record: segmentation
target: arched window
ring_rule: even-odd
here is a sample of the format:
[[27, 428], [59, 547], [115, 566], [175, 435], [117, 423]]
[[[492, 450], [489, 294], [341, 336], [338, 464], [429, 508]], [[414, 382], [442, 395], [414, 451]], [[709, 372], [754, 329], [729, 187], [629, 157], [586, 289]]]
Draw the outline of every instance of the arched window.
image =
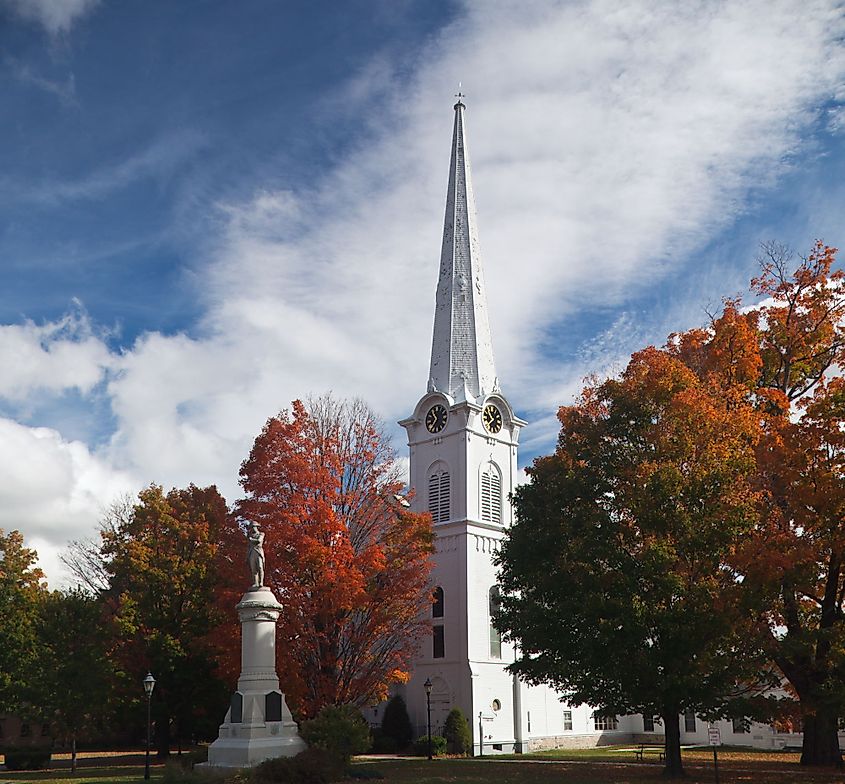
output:
[[432, 618], [440, 618], [444, 617], [444, 593], [442, 588], [438, 586], [433, 590]]
[[498, 586], [492, 586], [489, 590], [488, 596], [489, 614], [490, 657], [496, 659], [501, 659], [501, 653], [502, 641], [501, 634], [495, 626], [493, 622], [496, 614], [500, 607], [500, 590]]
[[434, 523], [447, 522], [450, 517], [450, 476], [445, 464], [439, 463], [433, 466], [429, 474], [428, 501], [428, 509], [431, 514]]
[[444, 628], [441, 624], [433, 627], [433, 653], [432, 657], [436, 659], [445, 657], [445, 647]]
[[501, 524], [502, 518], [502, 483], [501, 474], [495, 463], [491, 462], [482, 467], [480, 487], [481, 487], [481, 521]]

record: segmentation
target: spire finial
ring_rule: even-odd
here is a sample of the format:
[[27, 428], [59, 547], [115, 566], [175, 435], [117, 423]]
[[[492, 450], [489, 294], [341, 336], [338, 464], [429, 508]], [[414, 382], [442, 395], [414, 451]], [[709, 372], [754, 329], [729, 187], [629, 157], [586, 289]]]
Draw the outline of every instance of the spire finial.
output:
[[466, 96], [462, 91], [462, 84], [463, 83], [459, 82], [459, 91], [454, 95], [458, 100], [454, 108], [461, 106], [465, 107], [462, 100]]

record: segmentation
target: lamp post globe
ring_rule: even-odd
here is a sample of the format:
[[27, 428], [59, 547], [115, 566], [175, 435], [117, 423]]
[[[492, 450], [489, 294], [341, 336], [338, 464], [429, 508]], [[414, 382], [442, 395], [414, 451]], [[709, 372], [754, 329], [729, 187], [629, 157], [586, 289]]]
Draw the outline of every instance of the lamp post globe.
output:
[[427, 720], [428, 758], [430, 761], [433, 757], [432, 752], [431, 720], [431, 709], [430, 700], [432, 688], [432, 682], [428, 677], [423, 685], [426, 693], [427, 709]]
[[150, 756], [151, 734], [151, 697], [156, 683], [155, 679], [149, 671], [143, 682], [144, 691], [147, 698], [147, 723], [145, 759], [145, 767], [144, 780], [150, 780]]

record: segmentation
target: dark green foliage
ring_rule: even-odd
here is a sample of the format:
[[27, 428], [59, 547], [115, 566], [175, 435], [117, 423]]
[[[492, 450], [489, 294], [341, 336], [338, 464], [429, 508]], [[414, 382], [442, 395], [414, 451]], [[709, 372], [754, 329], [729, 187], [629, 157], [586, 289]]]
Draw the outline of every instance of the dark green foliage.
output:
[[[431, 748], [433, 756], [440, 756], [446, 754], [447, 750], [447, 742], [445, 737], [437, 735], [431, 735]], [[428, 756], [428, 735], [423, 735], [414, 742], [414, 754], [417, 756]]]
[[48, 748], [21, 748], [19, 749], [6, 749], [4, 752], [6, 769], [11, 770], [36, 770], [45, 769], [50, 766], [51, 756], [51, 750]]
[[373, 766], [354, 766], [347, 771], [347, 776], [349, 779], [360, 780], [381, 780], [385, 778], [382, 772]]
[[444, 727], [444, 736], [447, 742], [447, 747], [450, 754], [466, 755], [470, 751], [472, 743], [471, 733], [468, 722], [466, 718], [460, 709], [456, 707], [451, 710], [447, 717]]
[[328, 784], [343, 779], [346, 774], [346, 765], [336, 754], [322, 748], [312, 747], [293, 757], [283, 757], [267, 760], [254, 768], [252, 774], [252, 780], [258, 784]]
[[369, 728], [359, 709], [351, 705], [325, 706], [315, 718], [304, 722], [301, 727], [301, 736], [311, 746], [331, 752], [341, 759], [346, 764], [353, 755], [363, 753], [370, 749], [371, 741]]
[[375, 728], [372, 732], [372, 752], [378, 754], [391, 754], [396, 753], [399, 749], [397, 742], [393, 737], [384, 734], [380, 728]]
[[43, 596], [34, 622], [39, 642], [30, 684], [32, 702], [38, 705], [43, 717], [48, 718], [55, 735], [70, 742], [94, 733], [108, 711], [115, 675], [111, 660], [104, 652], [113, 633], [108, 622], [105, 609], [98, 598], [77, 588], [69, 591], [53, 591]]
[[394, 695], [387, 704], [382, 721], [381, 730], [384, 737], [394, 739], [397, 749], [406, 749], [410, 744], [413, 737], [413, 732], [405, 701], [400, 695]]
[[756, 500], [751, 481], [756, 420], [747, 409], [733, 407], [665, 352], [649, 349], [634, 355], [622, 377], [587, 387], [577, 405], [560, 409], [561, 431], [556, 454], [536, 460], [530, 471], [531, 481], [514, 492], [516, 520], [496, 557], [502, 589], [502, 606], [495, 623], [519, 647], [520, 657], [508, 668], [531, 684], [546, 683], [563, 692], [574, 703], [587, 703], [608, 714], [642, 713], [662, 716], [666, 728], [667, 768], [672, 776], [682, 774], [677, 716], [687, 709], [716, 716], [729, 713], [739, 683], [764, 685], [767, 675], [763, 654], [753, 637], [754, 614], [744, 612], [737, 578], [726, 565], [733, 548], [747, 536], [756, 520]]

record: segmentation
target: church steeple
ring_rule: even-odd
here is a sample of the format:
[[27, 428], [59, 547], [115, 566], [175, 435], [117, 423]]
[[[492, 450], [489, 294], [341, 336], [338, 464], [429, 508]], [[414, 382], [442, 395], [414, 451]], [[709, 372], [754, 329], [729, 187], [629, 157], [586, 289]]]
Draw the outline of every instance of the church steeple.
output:
[[497, 382], [495, 371], [478, 237], [476, 213], [464, 122], [465, 107], [459, 94], [456, 104], [449, 179], [435, 314], [429, 384], [429, 391], [437, 390], [447, 394], [456, 401], [467, 400], [478, 403], [482, 397], [496, 390]]

